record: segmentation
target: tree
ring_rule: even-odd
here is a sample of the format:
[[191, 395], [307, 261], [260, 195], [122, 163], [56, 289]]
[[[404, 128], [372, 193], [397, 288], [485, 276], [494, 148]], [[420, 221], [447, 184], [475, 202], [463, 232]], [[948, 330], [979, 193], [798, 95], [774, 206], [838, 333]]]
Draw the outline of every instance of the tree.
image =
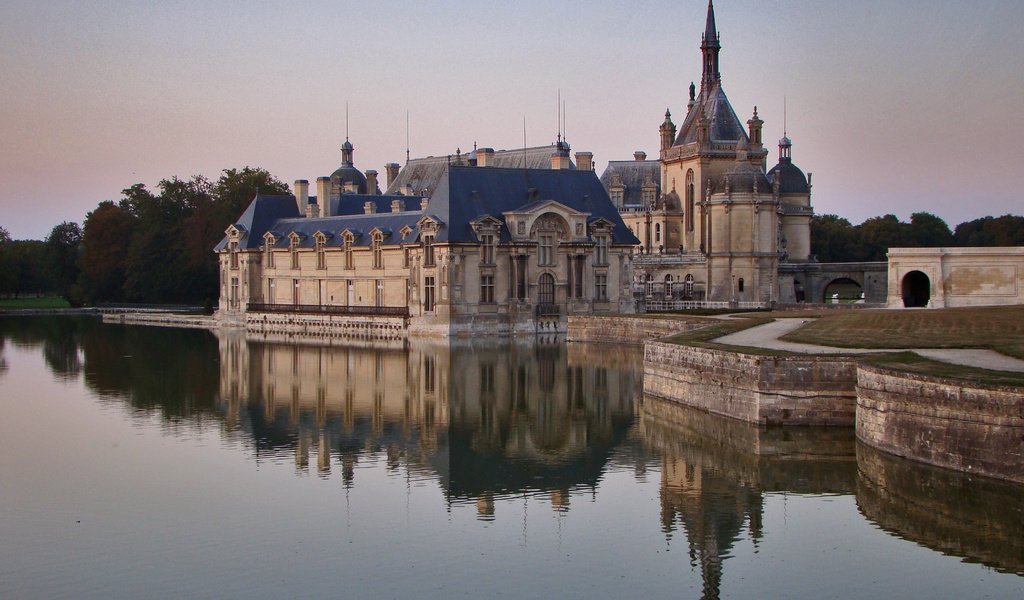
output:
[[1006, 215], [996, 218], [989, 216], [956, 225], [954, 236], [955, 244], [962, 246], [1019, 246], [1024, 245], [1024, 217], [1011, 215]]
[[847, 219], [831, 214], [812, 216], [811, 225], [812, 252], [820, 262], [841, 262], [855, 260], [862, 254], [861, 246], [857, 239], [856, 230]]
[[47, 258], [52, 283], [57, 293], [74, 304], [79, 304], [80, 300], [73, 291], [79, 276], [79, 257], [81, 253], [82, 231], [77, 223], [65, 221], [54, 227], [45, 242]]
[[107, 301], [121, 301], [125, 300], [123, 286], [126, 270], [127, 253], [136, 221], [135, 217], [124, 206], [116, 204], [111, 201], [100, 202], [98, 207], [87, 215], [84, 225], [82, 254], [80, 263], [81, 269], [80, 286], [86, 299], [92, 302]]
[[13, 244], [9, 232], [4, 228], [0, 226], [0, 296], [5, 295], [12, 294], [16, 291], [18, 276], [17, 269], [17, 265], [14, 254]]
[[868, 261], [886, 261], [888, 249], [894, 247], [903, 247], [911, 245], [908, 225], [899, 221], [895, 215], [888, 214], [881, 217], [875, 217], [868, 219], [856, 227], [858, 236], [864, 247], [863, 252], [853, 260]]
[[948, 246], [954, 244], [954, 237], [945, 221], [931, 213], [919, 212], [911, 215], [910, 227], [908, 231], [911, 245], [918, 247], [933, 247]]

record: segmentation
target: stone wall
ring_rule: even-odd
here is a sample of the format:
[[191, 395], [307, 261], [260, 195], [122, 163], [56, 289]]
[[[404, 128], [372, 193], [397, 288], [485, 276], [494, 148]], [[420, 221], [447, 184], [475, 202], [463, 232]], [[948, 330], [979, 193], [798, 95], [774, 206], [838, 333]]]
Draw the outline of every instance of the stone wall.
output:
[[614, 316], [595, 316], [569, 315], [567, 327], [567, 342], [603, 342], [640, 345], [647, 341], [701, 328], [710, 324], [709, 320], [700, 320], [677, 317], [631, 317], [618, 315]]
[[857, 378], [857, 408], [856, 429], [858, 438], [872, 447], [903, 457], [942, 467], [1024, 483], [1024, 391], [1020, 388], [981, 385], [861, 366]]
[[297, 337], [307, 336], [316, 338], [335, 337], [358, 340], [402, 340], [406, 338], [407, 318], [400, 317], [338, 315], [309, 315], [289, 313], [261, 313], [247, 312], [244, 326], [249, 333], [284, 334]]
[[790, 357], [760, 356], [721, 350], [690, 347], [661, 342], [645, 343], [644, 369], [644, 393], [675, 401], [713, 413], [763, 425], [808, 425], [851, 426], [854, 422], [856, 403], [855, 393], [856, 365], [853, 360], [843, 357], [798, 356]]

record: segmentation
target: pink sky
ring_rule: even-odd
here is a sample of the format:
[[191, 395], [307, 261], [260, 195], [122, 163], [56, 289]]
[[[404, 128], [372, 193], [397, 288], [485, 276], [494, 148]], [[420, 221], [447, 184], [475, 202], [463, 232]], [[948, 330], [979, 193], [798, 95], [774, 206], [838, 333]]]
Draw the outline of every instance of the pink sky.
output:
[[[530, 146], [552, 142], [557, 131], [556, 99], [559, 88], [567, 109], [567, 137], [574, 150], [593, 151], [600, 173], [609, 159], [629, 159], [635, 149], [657, 154], [658, 130], [667, 106], [681, 123], [690, 81], [700, 77], [699, 43], [706, 11], [706, 1], [561, 3], [281, 2], [8, 2], [0, 12], [0, 224], [16, 238], [43, 238], [60, 220], [82, 221], [88, 211], [138, 181], [153, 186], [163, 177], [216, 176], [223, 167], [261, 166], [286, 182], [329, 174], [339, 164], [347, 101], [356, 167], [381, 171], [385, 162], [404, 162], [408, 110], [412, 156], [442, 155], [471, 149], [474, 142], [499, 149], [521, 147], [525, 117]], [[1024, 2], [878, 2], [718, 0], [715, 10], [723, 44], [721, 64], [725, 90], [743, 121], [757, 104], [768, 141], [782, 137], [784, 96], [795, 163], [814, 174], [813, 204], [817, 214], [836, 213], [856, 223], [870, 216], [930, 211], [954, 224], [987, 215], [1023, 214], [1017, 144], [1024, 130]]]

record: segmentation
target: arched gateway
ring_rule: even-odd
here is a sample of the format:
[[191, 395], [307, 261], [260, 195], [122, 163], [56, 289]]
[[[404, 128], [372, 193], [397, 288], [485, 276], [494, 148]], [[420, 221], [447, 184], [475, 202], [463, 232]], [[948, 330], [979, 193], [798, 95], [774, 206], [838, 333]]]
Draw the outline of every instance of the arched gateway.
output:
[[904, 307], [910, 308], [917, 307], [926, 307], [930, 299], [930, 279], [926, 274], [918, 270], [914, 270], [906, 274], [903, 278], [901, 284], [901, 291]]

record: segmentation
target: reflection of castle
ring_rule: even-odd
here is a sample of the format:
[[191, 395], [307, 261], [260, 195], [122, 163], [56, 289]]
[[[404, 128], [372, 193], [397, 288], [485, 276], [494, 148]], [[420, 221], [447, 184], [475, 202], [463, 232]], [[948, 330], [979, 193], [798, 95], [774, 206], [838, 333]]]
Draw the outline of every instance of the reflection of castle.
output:
[[687, 535], [691, 564], [701, 570], [704, 598], [718, 598], [724, 560], [745, 529], [756, 545], [762, 537], [763, 492], [785, 490], [815, 493], [853, 491], [855, 473], [852, 432], [844, 429], [808, 429], [798, 432], [765, 429], [645, 395], [640, 410], [640, 433], [645, 443], [662, 453], [661, 516], [663, 529], [668, 537], [680, 526]]
[[638, 388], [633, 367], [627, 360], [622, 368], [595, 367], [587, 347], [534, 343], [514, 345], [497, 342], [457, 346], [444, 341], [416, 341], [408, 351], [261, 343], [247, 340], [240, 332], [221, 333], [221, 395], [229, 425], [252, 432], [257, 452], [280, 453], [294, 449], [297, 468], [306, 469], [314, 448], [319, 472], [327, 473], [340, 461], [344, 480], [351, 485], [356, 462], [369, 453], [384, 452], [395, 467], [404, 456], [409, 469], [436, 472], [449, 500], [476, 500], [482, 515], [493, 515], [493, 496], [521, 492], [548, 491], [555, 506], [566, 507], [570, 488], [596, 485], [613, 448], [624, 439], [633, 417], [633, 400]]

